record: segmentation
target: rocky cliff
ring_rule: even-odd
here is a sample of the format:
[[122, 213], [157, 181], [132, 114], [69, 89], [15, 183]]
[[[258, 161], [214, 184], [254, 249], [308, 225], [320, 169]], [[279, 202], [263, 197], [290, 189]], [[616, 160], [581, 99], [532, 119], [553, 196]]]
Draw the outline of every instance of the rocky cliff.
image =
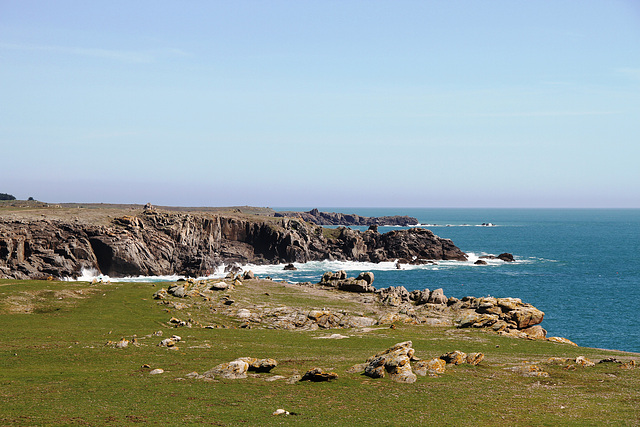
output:
[[80, 217], [65, 217], [46, 215], [16, 218], [0, 215], [0, 277], [14, 278], [77, 277], [83, 268], [93, 268], [104, 274], [116, 277], [135, 275], [162, 275], [175, 274], [195, 276], [206, 275], [222, 264], [303, 262], [329, 259], [379, 262], [400, 259], [412, 261], [427, 260], [466, 260], [466, 255], [449, 240], [440, 238], [427, 229], [399, 230], [380, 235], [375, 229], [362, 232], [346, 228], [328, 229], [293, 218], [277, 218], [242, 214], [182, 213], [168, 212], [147, 208], [101, 222], [84, 220]]

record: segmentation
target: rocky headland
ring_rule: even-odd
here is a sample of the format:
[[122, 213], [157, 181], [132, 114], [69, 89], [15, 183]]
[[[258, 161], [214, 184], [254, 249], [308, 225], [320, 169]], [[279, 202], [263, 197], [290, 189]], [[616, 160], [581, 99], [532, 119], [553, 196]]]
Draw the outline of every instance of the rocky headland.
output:
[[424, 263], [436, 260], [466, 260], [467, 256], [450, 240], [441, 238], [426, 229], [395, 230], [381, 235], [373, 225], [367, 232], [346, 228], [328, 229], [302, 219], [243, 213], [240, 209], [224, 211], [172, 211], [151, 207], [111, 208], [107, 205], [93, 209], [49, 205], [42, 207], [0, 209], [0, 277], [26, 279], [78, 277], [83, 269], [94, 269], [109, 276], [166, 275], [176, 274], [196, 277], [211, 274], [218, 266], [249, 263], [270, 264], [327, 260], [347, 260], [373, 262], [401, 260], [406, 263]]
[[329, 212], [320, 212], [317, 208], [307, 212], [295, 212], [291, 211], [277, 212], [273, 215], [277, 217], [300, 218], [304, 221], [318, 225], [366, 226], [412, 226], [420, 224], [415, 217], [403, 216], [365, 217], [354, 214], [348, 214]]

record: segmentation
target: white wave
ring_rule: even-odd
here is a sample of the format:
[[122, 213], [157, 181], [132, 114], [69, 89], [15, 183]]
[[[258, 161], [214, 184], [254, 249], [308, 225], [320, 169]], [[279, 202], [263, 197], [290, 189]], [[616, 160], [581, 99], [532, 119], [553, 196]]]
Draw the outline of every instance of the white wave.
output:
[[[483, 267], [475, 264], [482, 256], [494, 254], [482, 253], [467, 252], [468, 261], [438, 260], [433, 264], [416, 265], [408, 264], [401, 264], [399, 269], [396, 260], [378, 263], [350, 261], [311, 261], [304, 263], [292, 263], [297, 270], [289, 271], [284, 269], [285, 264], [268, 264], [264, 265], [248, 264], [237, 266], [244, 271], [250, 270], [259, 277], [270, 277], [275, 280], [318, 281], [323, 272], [344, 270], [351, 276], [355, 276], [361, 272], [368, 271], [429, 270], [436, 271], [444, 269], [467, 267]], [[80, 276], [76, 278], [65, 278], [65, 280], [90, 282], [95, 281], [116, 283], [133, 282], [137, 283], [146, 282], [161, 282], [165, 281], [174, 282], [186, 276], [182, 275], [140, 276], [111, 277], [101, 274], [96, 269], [83, 269]], [[211, 275], [196, 277], [195, 280], [223, 278], [226, 274], [225, 270], [226, 266], [222, 264]], [[543, 261], [553, 261], [534, 257], [526, 259], [515, 258], [515, 262], [509, 264], [531, 263]], [[483, 258], [488, 266], [499, 266], [507, 263], [500, 259]]]
[[466, 224], [420, 224], [408, 226], [410, 228], [416, 228], [420, 227], [425, 228], [452, 227], [498, 227], [498, 225], [491, 223], [474, 224], [470, 224], [464, 223]]
[[[69, 277], [64, 278], [65, 281], [82, 281], [91, 282], [96, 281], [104, 283], [108, 282], [113, 283], [134, 283], [157, 282], [162, 282], [166, 281], [170, 282], [174, 282], [181, 278], [185, 278], [185, 275], [179, 275], [175, 274], [171, 275], [149, 276], [134, 276], [112, 277], [100, 273], [98, 270], [90, 268], [82, 268], [80, 276], [75, 278]], [[201, 276], [194, 278], [195, 280], [222, 278], [225, 274], [225, 265], [221, 265], [211, 274], [207, 276]]]

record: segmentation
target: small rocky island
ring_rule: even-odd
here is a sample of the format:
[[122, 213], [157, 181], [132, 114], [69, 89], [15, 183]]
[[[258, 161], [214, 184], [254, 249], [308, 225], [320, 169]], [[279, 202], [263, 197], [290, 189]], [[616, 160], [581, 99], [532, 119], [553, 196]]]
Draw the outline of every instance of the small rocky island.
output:
[[148, 204], [144, 207], [103, 205], [87, 207], [61, 205], [6, 209], [0, 209], [0, 277], [26, 279], [78, 277], [83, 269], [94, 269], [105, 275], [120, 277], [128, 276], [183, 275], [196, 277], [208, 275], [221, 265], [240, 264], [271, 264], [328, 260], [348, 260], [366, 262], [401, 261], [405, 263], [424, 263], [435, 260], [467, 260], [467, 256], [451, 240], [441, 238], [425, 228], [397, 230], [382, 234], [377, 231], [376, 223], [389, 223], [388, 219], [366, 219], [373, 224], [367, 231], [360, 231], [342, 227], [330, 229], [299, 217], [273, 216], [268, 212], [248, 213], [240, 209], [216, 210], [173, 210], [156, 208]]
[[290, 211], [282, 212], [277, 212], [273, 215], [277, 217], [300, 218], [307, 222], [320, 225], [365, 226], [414, 226], [420, 224], [415, 217], [402, 216], [363, 217], [355, 214], [348, 214], [329, 212], [321, 212], [317, 209], [313, 209], [307, 212], [294, 212]]

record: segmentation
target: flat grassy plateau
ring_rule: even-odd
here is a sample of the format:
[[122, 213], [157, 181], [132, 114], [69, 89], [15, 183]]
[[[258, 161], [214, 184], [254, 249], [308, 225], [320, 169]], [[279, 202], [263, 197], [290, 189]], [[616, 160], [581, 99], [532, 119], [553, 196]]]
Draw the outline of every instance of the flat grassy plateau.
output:
[[[605, 358], [640, 361], [640, 355], [533, 340], [515, 339], [480, 330], [398, 324], [362, 329], [339, 329], [311, 331], [241, 328], [242, 321], [220, 315], [209, 306], [192, 300], [186, 309], [176, 309], [151, 298], [154, 292], [169, 284], [149, 283], [91, 284], [83, 282], [28, 281], [0, 280], [0, 425], [113, 425], [136, 423], [175, 425], [203, 424], [208, 425], [493, 425], [501, 422], [516, 425], [640, 425], [640, 369], [622, 369], [618, 363], [600, 363], [590, 368], [564, 364], [544, 364], [549, 357], [575, 358], [583, 355], [595, 362]], [[363, 375], [345, 373], [348, 368], [397, 343], [411, 339], [418, 358], [430, 359], [451, 351], [482, 352], [486, 356], [480, 365], [447, 365], [446, 372], [438, 377], [421, 377], [413, 384], [395, 383], [388, 378], [372, 379]], [[359, 310], [346, 299], [327, 299], [272, 281], [252, 281], [228, 293], [238, 301], [251, 298], [256, 305]], [[209, 381], [186, 378], [191, 371], [204, 372], [217, 365], [245, 356], [277, 359], [278, 365], [272, 372], [236, 380], [216, 379]], [[266, 381], [277, 374], [288, 378], [317, 367], [339, 374], [337, 381], [316, 383], [308, 382]], [[550, 376], [546, 378], [525, 377], [506, 368], [536, 361]], [[158, 346], [159, 341], [176, 333], [183, 338], [174, 349]], [[169, 318], [193, 319], [195, 327], [174, 327]], [[137, 345], [117, 349], [113, 344], [123, 338], [131, 340], [136, 336]], [[344, 339], [315, 339], [336, 333], [349, 337]], [[297, 414], [272, 416], [278, 407]], [[161, 368], [166, 372], [152, 376], [149, 369]], [[218, 326], [212, 329], [195, 326], [199, 324]]]

